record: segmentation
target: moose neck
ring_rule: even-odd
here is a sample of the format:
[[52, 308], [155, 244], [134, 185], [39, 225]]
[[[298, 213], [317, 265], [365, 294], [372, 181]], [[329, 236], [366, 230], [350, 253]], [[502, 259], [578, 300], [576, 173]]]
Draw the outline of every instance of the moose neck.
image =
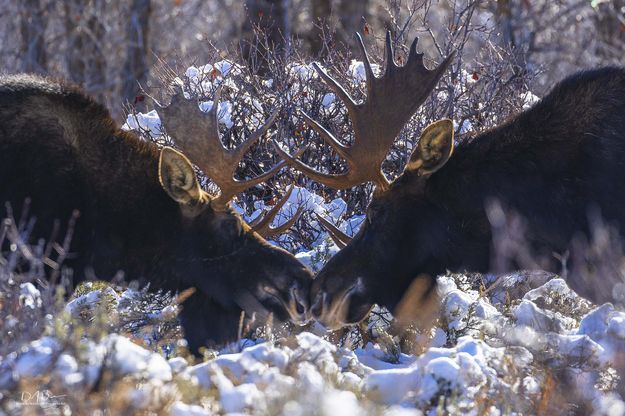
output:
[[[602, 200], [611, 194], [599, 188], [604, 182], [593, 179], [603, 170], [612, 169], [597, 151], [598, 140], [602, 137], [609, 137], [621, 129], [605, 130], [603, 126], [610, 126], [608, 118], [619, 111], [614, 104], [619, 102], [616, 91], [610, 96], [593, 85], [594, 78], [582, 83], [577, 76], [565, 80], [535, 106], [498, 127], [462, 141], [447, 164], [430, 178], [427, 185], [429, 196], [471, 227], [459, 227], [463, 234], [479, 233], [490, 238], [491, 225], [487, 219], [486, 206], [493, 201], [498, 201], [507, 213], [517, 214], [525, 220], [524, 238], [531, 249], [552, 258], [552, 252], [561, 253], [566, 251], [575, 233], [581, 231], [588, 233], [588, 216], [593, 203], [601, 206], [604, 218], [617, 217], [619, 213], [608, 211], [611, 202]], [[625, 128], [625, 120], [620, 120], [621, 128]], [[593, 75], [599, 79], [602, 72]]]
[[[172, 231], [179, 226], [179, 206], [163, 191], [158, 179], [158, 159], [159, 151], [156, 144], [139, 139], [135, 134], [120, 130], [106, 113], [101, 118], [82, 116], [83, 123], [72, 123], [78, 130], [73, 134], [80, 139], [75, 145], [79, 165], [89, 187], [89, 207], [83, 207], [84, 215], [78, 220], [78, 231], [88, 227], [92, 231], [89, 238], [95, 260], [90, 264], [100, 278], [109, 278], [118, 270], [124, 270], [129, 280], [155, 274], [154, 270], [146, 269], [146, 265], [156, 269], [158, 257], [164, 255], [162, 247], [176, 234]], [[140, 261], [146, 258], [154, 258], [153, 262]], [[109, 259], [100, 262], [96, 259]]]
[[161, 188], [158, 178], [158, 150], [155, 144], [142, 141], [133, 134], [117, 131], [105, 140], [106, 144], [100, 148], [100, 154], [92, 156], [99, 158], [99, 166], [106, 166], [111, 172], [94, 172], [93, 183], [97, 189], [94, 200], [95, 207], [99, 213], [100, 218], [108, 218], [107, 223], [101, 228], [106, 238], [117, 241], [120, 246], [125, 269], [131, 273], [143, 274], [152, 272], [144, 270], [145, 262], [140, 264], [141, 269], [133, 270], [133, 258], [156, 257], [166, 253], [161, 253], [161, 246], [166, 246], [165, 242], [173, 237], [175, 228], [180, 226], [179, 206]]

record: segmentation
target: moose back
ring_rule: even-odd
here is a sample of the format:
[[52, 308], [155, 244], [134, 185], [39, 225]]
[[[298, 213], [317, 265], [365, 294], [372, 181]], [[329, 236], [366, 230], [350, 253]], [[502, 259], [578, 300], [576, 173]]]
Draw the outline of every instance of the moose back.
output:
[[37, 219], [32, 235], [38, 238], [49, 238], [57, 220], [63, 225], [76, 209], [80, 213], [71, 244], [72, 257], [67, 263], [73, 268], [75, 282], [92, 275], [105, 280], [122, 271], [131, 279], [141, 279], [155, 289], [179, 291], [192, 287], [197, 291], [184, 303], [181, 317], [190, 347], [194, 350], [208, 342], [220, 342], [236, 338], [241, 309], [263, 316], [271, 312], [279, 320], [303, 321], [308, 319], [307, 302], [311, 273], [287, 252], [268, 244], [233, 212], [227, 201], [235, 194], [275, 173], [281, 166], [248, 182], [236, 181], [226, 173], [235, 169], [242, 155], [269, 127], [271, 119], [235, 153], [215, 145], [219, 143], [216, 108], [204, 115], [198, 108], [197, 102], [184, 100], [177, 95], [170, 106], [161, 109], [162, 119], [169, 133], [195, 162], [206, 172], [213, 164], [221, 167], [220, 175], [215, 181], [220, 185], [221, 195], [213, 198], [201, 189], [191, 164], [185, 155], [171, 148], [162, 149], [118, 128], [105, 108], [74, 87], [33, 76], [20, 75], [0, 77], [0, 201], [10, 203], [17, 215], [25, 200], [30, 198], [30, 214]]

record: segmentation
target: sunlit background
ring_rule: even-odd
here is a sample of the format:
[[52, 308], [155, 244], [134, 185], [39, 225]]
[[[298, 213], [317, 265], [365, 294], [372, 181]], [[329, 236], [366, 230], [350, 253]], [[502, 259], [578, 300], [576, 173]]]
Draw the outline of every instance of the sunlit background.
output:
[[391, 29], [396, 39], [409, 43], [415, 34], [421, 36], [421, 47], [429, 57], [439, 58], [441, 52], [436, 46], [466, 42], [464, 67], [478, 71], [484, 58], [479, 52], [489, 48], [494, 55], [490, 59], [510, 59], [506, 56], [497, 56], [493, 46], [509, 50], [518, 71], [536, 74], [533, 90], [540, 93], [549, 85], [576, 69], [607, 64], [623, 63], [625, 48], [625, 0], [503, 0], [497, 1], [363, 0], [135, 0], [122, 2], [106, 0], [3, 0], [0, 9], [0, 59], [2, 72], [37, 72], [71, 79], [106, 102], [119, 120], [123, 116], [122, 103], [138, 101], [139, 85], [150, 85], [156, 63], [165, 63], [173, 67], [185, 67], [195, 62], [204, 63], [217, 51], [230, 57], [239, 50], [248, 61], [262, 66], [262, 48], [249, 47], [259, 43], [255, 28], [266, 32], [262, 39], [284, 53], [319, 56], [327, 54], [329, 44], [333, 49], [353, 47], [353, 33], [358, 31], [382, 43], [385, 28]]

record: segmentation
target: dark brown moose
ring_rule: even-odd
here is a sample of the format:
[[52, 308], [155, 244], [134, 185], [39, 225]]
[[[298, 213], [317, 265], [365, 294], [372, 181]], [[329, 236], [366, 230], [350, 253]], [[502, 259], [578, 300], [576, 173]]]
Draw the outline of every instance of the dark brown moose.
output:
[[[218, 133], [216, 103], [206, 115], [199, 110], [197, 101], [183, 99], [181, 92], [174, 96], [171, 104], [159, 110], [165, 128], [185, 154], [166, 146], [162, 149], [118, 128], [105, 108], [72, 86], [29, 75], [0, 77], [0, 201], [7, 201], [14, 207], [21, 207], [24, 200], [30, 198], [30, 213], [36, 217], [35, 237], [48, 237], [57, 219], [68, 219], [76, 209], [80, 214], [71, 246], [74, 257], [69, 261], [76, 282], [89, 275], [110, 279], [121, 269], [129, 279], [139, 279], [150, 283], [152, 289], [180, 291], [193, 287], [197, 290], [183, 305], [181, 320], [192, 351], [208, 342], [216, 343], [236, 339], [241, 310], [262, 316], [272, 312], [277, 319], [301, 322], [308, 319], [307, 295], [312, 275], [292, 255], [267, 243], [234, 213], [228, 202], [235, 194], [261, 182], [282, 168], [283, 161], [266, 173], [247, 181], [233, 180], [233, 173], [242, 156], [267, 130], [275, 118], [275, 114], [237, 149], [227, 150], [221, 144]], [[188, 156], [220, 187], [221, 195], [213, 197], [201, 189]]]
[[426, 127], [401, 176], [390, 184], [381, 171], [381, 164], [400, 130], [430, 93], [450, 62], [449, 57], [433, 70], [426, 70], [413, 42], [405, 67], [395, 65], [390, 38], [386, 37], [386, 71], [380, 79], [374, 76], [364, 46], [360, 40], [366, 72], [367, 99], [356, 104], [340, 85], [318, 66], [318, 73], [345, 104], [354, 127], [354, 145], [344, 146], [325, 129], [309, 117], [305, 120], [347, 163], [347, 172], [336, 175], [320, 173], [278, 148], [288, 163], [322, 184], [339, 189], [348, 188], [371, 180], [377, 185], [361, 229], [350, 243], [340, 234], [334, 239], [347, 246], [332, 258], [315, 279], [311, 292], [312, 312], [330, 328], [362, 320], [375, 302], [393, 309], [418, 276], [430, 276], [420, 279], [421, 302], [436, 295], [434, 277], [448, 270], [488, 271], [491, 267], [491, 227], [486, 206], [496, 199], [503, 207], [525, 218], [527, 243], [536, 256], [553, 257], [553, 253], [565, 253], [572, 239], [590, 232], [589, 210], [597, 211], [623, 234], [625, 219], [625, 68], [606, 68], [578, 73], [561, 82], [535, 106], [497, 127], [454, 145], [453, 122], [441, 120]]

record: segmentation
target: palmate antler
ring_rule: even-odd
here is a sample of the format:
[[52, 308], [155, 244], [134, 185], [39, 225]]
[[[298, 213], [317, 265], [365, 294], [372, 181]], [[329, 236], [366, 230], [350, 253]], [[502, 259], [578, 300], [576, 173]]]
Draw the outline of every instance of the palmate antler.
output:
[[346, 189], [372, 180], [382, 190], [389, 188], [389, 182], [381, 169], [382, 163], [399, 132], [429, 95], [453, 59], [453, 53], [449, 56], [435, 69], [429, 70], [423, 65], [423, 54], [416, 52], [418, 37], [411, 45], [406, 65], [400, 67], [395, 62], [390, 32], [386, 34], [386, 67], [384, 75], [380, 79], [374, 75], [368, 55], [360, 35], [356, 34], [362, 52], [366, 76], [367, 99], [357, 104], [340, 84], [316, 63], [312, 64], [320, 76], [341, 99], [345, 105], [353, 125], [355, 139], [350, 147], [341, 143], [325, 128], [306, 114], [302, 113], [307, 124], [347, 162], [347, 172], [340, 174], [327, 174], [319, 172], [287, 153], [274, 142], [277, 151], [287, 163], [313, 179], [327, 186], [337, 189]]
[[300, 217], [304, 210], [303, 206], [298, 207], [297, 211], [291, 218], [275, 228], [270, 226], [273, 220], [287, 201], [292, 193], [294, 187], [290, 186], [285, 195], [268, 212], [263, 215], [260, 215], [249, 223], [253, 230], [260, 234], [262, 236], [267, 239], [274, 237], [283, 233], [290, 229]]
[[278, 113], [274, 111], [262, 126], [248, 137], [243, 143], [236, 148], [231, 150], [224, 147], [220, 140], [218, 118], [218, 104], [220, 99], [222, 87], [216, 89], [211, 109], [206, 114], [199, 108], [197, 100], [186, 100], [180, 90], [172, 97], [171, 102], [168, 106], [160, 108], [158, 112], [167, 131], [184, 154], [204, 172], [220, 189], [220, 194], [211, 200], [211, 205], [214, 209], [223, 211], [227, 209], [228, 203], [236, 194], [265, 181], [277, 173], [285, 164], [281, 161], [267, 171], [252, 179], [241, 181], [234, 179], [234, 172], [247, 151], [263, 136], [274, 122]]

